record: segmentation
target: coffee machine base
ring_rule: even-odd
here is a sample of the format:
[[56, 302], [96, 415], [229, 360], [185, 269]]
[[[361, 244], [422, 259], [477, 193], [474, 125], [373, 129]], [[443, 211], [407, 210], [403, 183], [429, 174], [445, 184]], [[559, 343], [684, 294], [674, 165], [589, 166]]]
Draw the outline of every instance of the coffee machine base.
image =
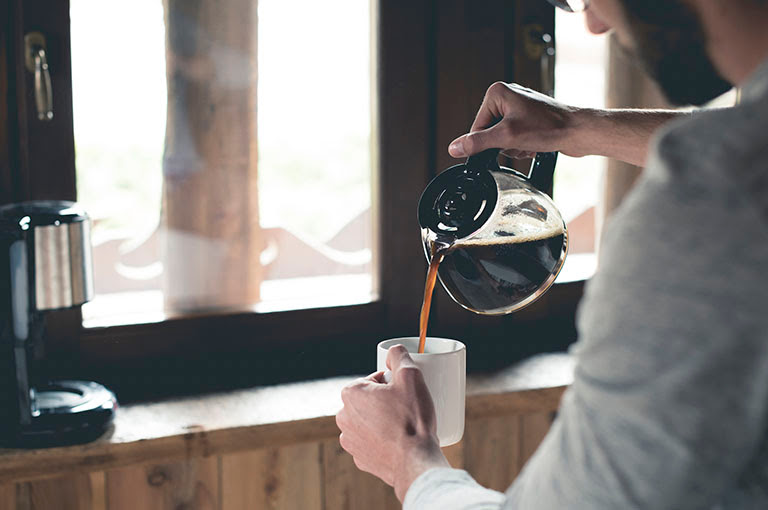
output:
[[35, 389], [35, 397], [36, 411], [32, 417], [31, 423], [20, 425], [15, 436], [3, 446], [21, 448], [36, 448], [71, 445], [92, 441], [104, 434], [111, 427], [117, 407], [117, 400], [112, 392], [98, 383], [82, 381], [55, 381]]

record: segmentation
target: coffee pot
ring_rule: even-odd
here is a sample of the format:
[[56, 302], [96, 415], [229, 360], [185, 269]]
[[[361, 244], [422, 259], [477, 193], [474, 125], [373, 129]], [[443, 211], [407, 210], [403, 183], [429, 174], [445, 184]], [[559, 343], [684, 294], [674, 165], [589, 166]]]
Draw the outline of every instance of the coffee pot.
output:
[[438, 175], [428, 184], [419, 201], [418, 216], [426, 258], [441, 257], [437, 274], [444, 288], [456, 303], [478, 314], [501, 315], [517, 311], [531, 304], [544, 294], [554, 282], [565, 261], [568, 248], [568, 237], [565, 222], [550, 197], [545, 194], [551, 187], [557, 153], [537, 153], [528, 176], [498, 164], [499, 149], [490, 149], [468, 158], [465, 163], [453, 166]]

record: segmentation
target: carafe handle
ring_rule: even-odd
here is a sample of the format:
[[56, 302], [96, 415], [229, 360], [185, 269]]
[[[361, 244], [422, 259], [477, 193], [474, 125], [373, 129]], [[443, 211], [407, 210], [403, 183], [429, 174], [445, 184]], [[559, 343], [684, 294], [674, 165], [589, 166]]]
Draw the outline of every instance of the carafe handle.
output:
[[500, 167], [498, 163], [498, 156], [501, 150], [497, 148], [492, 148], [471, 156], [467, 160], [465, 163], [467, 169], [473, 172], [479, 172], [485, 170], [489, 171], [500, 170]]
[[533, 160], [529, 174], [528, 180], [535, 188], [551, 197], [553, 189], [553, 182], [555, 166], [558, 158], [558, 152], [539, 152]]
[[[527, 177], [528, 182], [540, 191], [550, 196], [552, 195], [554, 171], [558, 156], [558, 152], [538, 152], [533, 161]], [[498, 157], [500, 149], [489, 149], [469, 157], [465, 164], [468, 170], [475, 172], [501, 170], [498, 161]]]

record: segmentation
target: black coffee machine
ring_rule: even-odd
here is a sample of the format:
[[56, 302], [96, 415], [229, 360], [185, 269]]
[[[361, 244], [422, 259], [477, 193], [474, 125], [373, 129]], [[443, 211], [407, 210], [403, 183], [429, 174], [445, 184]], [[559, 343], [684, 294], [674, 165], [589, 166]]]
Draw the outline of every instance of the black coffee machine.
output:
[[112, 422], [117, 406], [115, 395], [99, 383], [80, 381], [48, 381], [40, 371], [35, 358], [46, 335], [45, 326], [46, 312], [80, 306], [93, 297], [90, 233], [90, 221], [86, 213], [73, 202], [36, 201], [0, 206], [0, 445], [8, 447], [43, 447], [85, 442], [101, 436]]

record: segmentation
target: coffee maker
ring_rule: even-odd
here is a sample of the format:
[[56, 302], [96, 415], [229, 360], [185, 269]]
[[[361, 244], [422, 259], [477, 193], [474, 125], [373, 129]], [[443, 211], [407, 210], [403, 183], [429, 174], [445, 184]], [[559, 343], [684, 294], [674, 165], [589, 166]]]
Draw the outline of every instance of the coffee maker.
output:
[[8, 447], [41, 447], [80, 443], [95, 439], [104, 433], [113, 420], [117, 405], [115, 395], [99, 383], [83, 381], [49, 381], [41, 371], [38, 358], [46, 336], [46, 316], [50, 311], [78, 307], [92, 298], [93, 292], [89, 217], [76, 203], [62, 201], [34, 201], [0, 206], [0, 445]]

